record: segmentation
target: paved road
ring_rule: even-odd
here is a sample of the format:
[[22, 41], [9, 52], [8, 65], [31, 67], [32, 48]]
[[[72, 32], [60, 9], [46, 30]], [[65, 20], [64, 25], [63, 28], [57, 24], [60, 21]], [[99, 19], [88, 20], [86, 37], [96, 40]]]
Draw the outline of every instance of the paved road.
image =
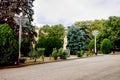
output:
[[66, 61], [57, 62], [44, 64], [35, 65], [24, 67], [19, 68], [9, 69], [0, 70], [0, 80], [120, 80], [120, 55], [103, 55], [105, 56], [100, 56], [96, 57], [88, 58], [79, 59]]

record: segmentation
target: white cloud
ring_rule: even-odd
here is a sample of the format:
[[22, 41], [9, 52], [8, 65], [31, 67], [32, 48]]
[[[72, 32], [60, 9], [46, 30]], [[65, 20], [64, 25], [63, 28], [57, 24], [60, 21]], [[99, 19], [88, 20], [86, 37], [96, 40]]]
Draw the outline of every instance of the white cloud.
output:
[[120, 15], [119, 11], [120, 13], [120, 1], [118, 0], [35, 0], [34, 4], [34, 8], [33, 8], [35, 12], [33, 19], [34, 17], [34, 23], [39, 24], [39, 25], [42, 24], [42, 25], [47, 24], [58, 24], [60, 23], [64, 25], [70, 25], [76, 21], [85, 20], [91, 20], [95, 19], [108, 18], [110, 16], [118, 16]]

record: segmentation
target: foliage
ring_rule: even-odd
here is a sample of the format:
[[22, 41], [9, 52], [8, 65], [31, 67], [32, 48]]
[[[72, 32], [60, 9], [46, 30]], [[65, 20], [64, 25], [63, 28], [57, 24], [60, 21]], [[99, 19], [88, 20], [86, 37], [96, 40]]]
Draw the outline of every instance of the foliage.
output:
[[103, 39], [107, 38], [110, 39], [110, 40], [112, 43], [114, 49], [115, 45], [113, 44], [117, 44], [114, 42], [118, 42], [116, 41], [120, 40], [120, 36], [119, 38], [120, 34], [120, 26], [119, 21], [120, 23], [120, 17], [116, 16], [110, 16], [108, 20], [106, 20], [101, 30], [99, 35], [98, 36], [99, 44]]
[[41, 57], [42, 57], [42, 61], [44, 61], [45, 55], [44, 57], [44, 53]]
[[18, 55], [18, 42], [14, 34], [14, 32], [10, 27], [8, 24], [0, 24], [0, 65], [6, 64], [5, 65], [12, 63], [14, 64], [15, 61], [17, 61]]
[[112, 44], [111, 46], [111, 41], [108, 39], [103, 39], [103, 42], [102, 40], [100, 47], [101, 45], [101, 51], [105, 54], [107, 54], [111, 52]]
[[79, 21], [74, 23], [75, 26], [78, 27], [83, 27], [83, 25], [85, 25], [89, 26], [93, 23], [92, 22], [91, 20], [88, 20], [84, 21]]
[[81, 50], [76, 53], [78, 57], [82, 57], [84, 53], [84, 52], [85, 51]]
[[39, 37], [39, 38], [35, 46], [35, 49], [40, 48], [40, 47], [45, 48], [46, 44], [46, 42], [47, 38], [43, 36]]
[[63, 35], [65, 30], [63, 25], [59, 24], [51, 26], [47, 25], [44, 25], [39, 31], [39, 36], [44, 36], [42, 35], [52, 37], [54, 37], [52, 36], [57, 37], [61, 39], [62, 35]]
[[40, 37], [35, 47], [36, 48], [41, 48], [39, 47], [44, 48], [45, 48], [45, 56], [49, 56], [52, 52], [54, 47], [55, 48], [58, 49], [62, 47], [62, 43], [60, 39], [57, 37]]
[[62, 40], [63, 42], [63, 35], [65, 30], [63, 25], [59, 24], [56, 25], [51, 26], [47, 25], [44, 25], [41, 29], [40, 27], [39, 34], [39, 39], [36, 45], [36, 49], [37, 47], [41, 47], [45, 48], [45, 56], [50, 56], [51, 52], [52, 54], [53, 48], [56, 48], [57, 50], [62, 47], [63, 43]]
[[91, 48], [91, 50], [94, 46], [94, 39], [92, 39], [89, 44], [88, 47], [89, 48]]
[[28, 18], [30, 24], [32, 20], [33, 22], [32, 16], [34, 13], [32, 9], [33, 5], [34, 4], [32, 4], [34, 0], [12, 0], [6, 1], [2, 0], [1, 2], [0, 0], [0, 8], [1, 6], [0, 11], [0, 15], [1, 13], [0, 18], [0, 23], [8, 23], [12, 29], [16, 29], [17, 28], [14, 18], [16, 13], [17, 14], [19, 15], [21, 12], [25, 15], [22, 15], [27, 17], [25, 18]]
[[106, 20], [100, 19], [102, 20], [94, 20], [91, 25], [91, 29], [92, 31], [96, 30], [100, 31], [105, 21]]
[[18, 40], [19, 33], [19, 29], [20, 25], [19, 27], [20, 23], [20, 18], [16, 15], [20, 15], [22, 12], [23, 14], [21, 18], [22, 32], [22, 40], [23, 38], [27, 39], [27, 45], [26, 47], [22, 46], [22, 51], [25, 47], [26, 48], [25, 55], [29, 52], [29, 47], [31, 47], [33, 41], [34, 43], [35, 41], [34, 36], [36, 36], [36, 31], [35, 33], [34, 25], [33, 27], [31, 23], [33, 20], [32, 15], [33, 17], [34, 12], [32, 8], [33, 6], [33, 1], [35, 0], [2, 0], [2, 1], [0, 0], [0, 24], [2, 24], [6, 23], [10, 25], [11, 29], [15, 30], [14, 31], [14, 33]]
[[88, 47], [88, 43], [90, 42], [91, 38], [91, 36], [87, 30], [86, 31], [87, 26], [83, 26], [80, 28], [74, 27], [76, 26], [71, 26], [68, 30], [67, 39], [68, 41], [67, 48], [70, 49], [71, 54], [74, 54], [81, 49], [84, 50], [86, 50]]
[[93, 56], [93, 53], [88, 51], [86, 54], [86, 57]]
[[59, 55], [60, 59], [67, 59], [67, 52], [65, 50], [64, 52], [62, 48], [60, 48], [59, 51]]
[[54, 48], [52, 54], [52, 58], [53, 56], [54, 60], [58, 60], [57, 59], [59, 55], [58, 52], [56, 48]]
[[28, 56], [28, 52], [29, 53], [31, 49], [30, 46], [30, 41], [29, 43], [28, 39], [23, 39], [21, 43], [21, 54], [24, 56]]
[[33, 49], [31, 51], [29, 54], [29, 56], [35, 59], [35, 63], [36, 61], [36, 59], [41, 57], [42, 56], [43, 58], [44, 52], [45, 49], [43, 48], [38, 48], [37, 50]]

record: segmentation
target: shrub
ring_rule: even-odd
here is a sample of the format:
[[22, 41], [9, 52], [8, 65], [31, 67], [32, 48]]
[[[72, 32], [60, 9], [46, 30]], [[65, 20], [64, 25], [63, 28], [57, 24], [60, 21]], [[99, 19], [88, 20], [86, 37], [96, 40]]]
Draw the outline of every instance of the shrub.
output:
[[84, 51], [82, 50], [80, 51], [78, 51], [77, 54], [78, 57], [82, 57], [84, 53]]
[[33, 49], [31, 51], [29, 54], [29, 56], [35, 59], [35, 63], [36, 61], [36, 59], [42, 57], [40, 56], [44, 55], [44, 50], [46, 49], [42, 48], [38, 48], [37, 50]]
[[111, 52], [112, 46], [111, 41], [109, 39], [106, 39], [102, 40], [100, 47], [101, 51], [105, 54], [107, 54]]
[[58, 56], [59, 56], [57, 51], [56, 48], [54, 48], [52, 54], [52, 58], [53, 56], [54, 60], [57, 60]]
[[60, 59], [67, 59], [67, 52], [63, 51], [63, 52], [59, 54]]

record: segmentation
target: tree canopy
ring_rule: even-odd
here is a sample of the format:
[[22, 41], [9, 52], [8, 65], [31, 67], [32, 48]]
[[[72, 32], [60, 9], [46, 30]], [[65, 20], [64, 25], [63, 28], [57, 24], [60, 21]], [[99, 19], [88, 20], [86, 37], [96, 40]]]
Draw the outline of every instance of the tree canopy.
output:
[[120, 20], [120, 17], [114, 16], [110, 16], [108, 20], [106, 20], [102, 28], [102, 31], [101, 29], [99, 36], [98, 34], [98, 39], [99, 37], [100, 41], [104, 39], [105, 38], [107, 38], [111, 40], [112, 42], [113, 43], [118, 40], [120, 40], [120, 22], [119, 24]]

